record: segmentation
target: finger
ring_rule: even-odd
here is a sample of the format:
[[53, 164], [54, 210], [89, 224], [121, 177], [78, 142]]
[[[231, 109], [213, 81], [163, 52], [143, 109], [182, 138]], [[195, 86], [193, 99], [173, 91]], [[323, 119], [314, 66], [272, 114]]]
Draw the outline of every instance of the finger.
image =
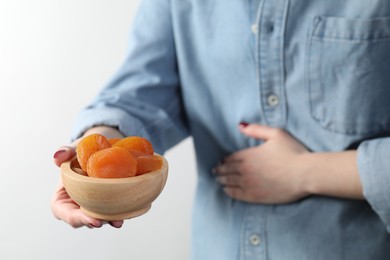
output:
[[118, 220], [114, 221], [109, 221], [108, 223], [113, 227], [117, 228], [121, 228], [124, 222], [123, 220]]
[[99, 228], [103, 226], [103, 221], [98, 219], [93, 218], [86, 215], [79, 209], [78, 210], [74, 210], [72, 213], [65, 221], [66, 222], [72, 226], [72, 227], [77, 228], [84, 226], [86, 226], [90, 228]]
[[229, 186], [225, 186], [223, 189], [224, 193], [228, 196], [235, 199], [245, 201], [247, 200], [246, 195], [244, 189], [243, 189], [240, 187]]
[[101, 220], [96, 219], [86, 216], [80, 209], [79, 205], [76, 204], [69, 196], [62, 184], [61, 180], [58, 185], [57, 189], [52, 198], [51, 203], [51, 207], [53, 215], [58, 219], [64, 221], [73, 227], [76, 228], [83, 226], [87, 226], [91, 228], [94, 227], [101, 227], [103, 223]]
[[280, 132], [280, 128], [275, 128], [264, 125], [254, 124], [246, 124], [240, 123], [239, 126], [239, 130], [245, 135], [256, 139], [269, 140]]
[[227, 187], [242, 187], [241, 178], [239, 175], [221, 175], [217, 177], [217, 180], [222, 186]]
[[230, 163], [226, 163], [220, 164], [213, 168], [213, 173], [218, 176], [219, 175], [238, 175], [239, 173], [239, 163], [235, 162], [228, 162]]
[[75, 156], [75, 148], [72, 146], [62, 146], [55, 152], [53, 156], [54, 162], [57, 166], [59, 166], [64, 162]]
[[246, 148], [248, 149], [240, 150], [231, 154], [223, 159], [223, 163], [229, 164], [233, 163], [238, 164], [243, 162], [248, 155], [247, 153], [250, 148]]
[[92, 228], [99, 228], [103, 225], [103, 221], [88, 216], [84, 214], [76, 204], [69, 203], [66, 205], [55, 207], [57, 208], [55, 214], [55, 216], [59, 219], [64, 221], [74, 228], [78, 228], [84, 226], [86, 226]]

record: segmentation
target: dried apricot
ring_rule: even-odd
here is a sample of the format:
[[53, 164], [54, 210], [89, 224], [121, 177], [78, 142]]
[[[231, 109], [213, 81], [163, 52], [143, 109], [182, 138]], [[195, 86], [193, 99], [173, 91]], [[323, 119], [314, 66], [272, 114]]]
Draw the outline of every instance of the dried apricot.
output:
[[122, 178], [131, 177], [136, 175], [137, 167], [137, 162], [135, 158], [125, 149], [120, 147], [112, 147], [110, 148], [104, 149], [92, 154], [88, 161], [87, 166], [87, 170], [88, 176], [92, 177], [101, 178]]
[[73, 170], [74, 171], [79, 174], [81, 175], [88, 176], [86, 172], [82, 170], [80, 165], [77, 159], [75, 161], [74, 159], [71, 163], [71, 167]]
[[161, 157], [156, 155], [141, 155], [137, 157], [136, 156], [137, 164], [137, 171], [136, 175], [139, 175], [158, 170], [162, 167], [163, 161]]
[[154, 150], [150, 141], [145, 138], [137, 136], [132, 136], [121, 139], [119, 138], [111, 138], [109, 139], [99, 134], [92, 134], [82, 139], [76, 148], [77, 158], [77, 162], [73, 165], [74, 170], [81, 174], [99, 178], [119, 178], [135, 176], [158, 170], [162, 167], [163, 161], [161, 157], [157, 155], [154, 155]]
[[150, 141], [145, 138], [137, 136], [130, 136], [125, 138], [124, 138], [114, 144], [113, 146], [125, 148], [127, 150], [135, 156], [138, 156], [143, 154], [146, 155], [152, 155], [154, 154], [154, 150], [152, 145]]
[[120, 140], [122, 139], [120, 138], [111, 138], [107, 140], [112, 144], [110, 145], [112, 145], [119, 141]]
[[77, 158], [78, 161], [83, 171], [87, 171], [87, 162], [90, 156], [96, 152], [106, 148], [108, 148], [112, 146], [108, 140], [107, 139], [107, 138], [99, 134], [92, 134], [83, 138], [80, 142], [76, 148]]

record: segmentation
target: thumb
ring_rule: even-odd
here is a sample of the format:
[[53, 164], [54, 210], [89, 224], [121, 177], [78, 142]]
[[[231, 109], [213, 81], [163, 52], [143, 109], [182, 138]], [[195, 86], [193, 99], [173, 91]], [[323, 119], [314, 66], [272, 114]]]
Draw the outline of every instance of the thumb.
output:
[[255, 124], [251, 124], [244, 122], [239, 123], [239, 128], [240, 132], [249, 137], [257, 139], [265, 140], [265, 141], [270, 139], [276, 135], [279, 131], [279, 130], [280, 129], [271, 127], [264, 125]]
[[58, 167], [64, 162], [70, 159], [75, 156], [76, 152], [75, 151], [75, 147], [71, 146], [63, 146], [59, 148], [58, 149], [54, 154], [53, 156], [54, 162]]

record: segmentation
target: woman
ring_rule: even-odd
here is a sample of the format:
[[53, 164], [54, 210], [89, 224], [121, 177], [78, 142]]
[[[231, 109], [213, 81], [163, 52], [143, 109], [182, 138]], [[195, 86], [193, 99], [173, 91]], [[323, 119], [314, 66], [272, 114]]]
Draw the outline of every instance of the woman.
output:
[[[315, 0], [307, 1], [285, 0], [204, 1], [198, 0], [142, 0], [131, 35], [128, 57], [116, 76], [88, 107], [79, 114], [73, 137], [73, 145], [60, 148], [54, 155], [57, 166], [72, 155], [78, 137], [95, 132], [111, 137], [139, 135], [151, 140], [158, 153], [162, 153], [188, 136], [193, 136], [199, 172], [193, 219], [192, 259], [387, 259], [390, 255], [390, 161], [390, 139], [386, 136], [390, 130], [390, 89], [387, 85], [390, 79], [387, 69], [390, 63], [390, 2], [385, 0], [361, 1]], [[60, 183], [52, 204], [54, 215], [75, 227], [86, 225], [100, 227], [103, 221], [86, 217], [69, 198]], [[110, 223], [115, 227], [120, 227], [124, 221], [119, 220]]]

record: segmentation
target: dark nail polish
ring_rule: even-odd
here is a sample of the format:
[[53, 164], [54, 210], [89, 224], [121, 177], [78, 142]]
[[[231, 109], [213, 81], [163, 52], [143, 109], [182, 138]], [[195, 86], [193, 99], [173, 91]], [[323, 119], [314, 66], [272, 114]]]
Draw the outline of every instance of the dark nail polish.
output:
[[54, 160], [55, 159], [61, 154], [65, 152], [67, 150], [60, 150], [56, 152], [55, 153], [53, 156]]
[[240, 128], [241, 127], [245, 127], [244, 128], [248, 126], [250, 124], [247, 122], [243, 122], [245, 121], [239, 123]]

